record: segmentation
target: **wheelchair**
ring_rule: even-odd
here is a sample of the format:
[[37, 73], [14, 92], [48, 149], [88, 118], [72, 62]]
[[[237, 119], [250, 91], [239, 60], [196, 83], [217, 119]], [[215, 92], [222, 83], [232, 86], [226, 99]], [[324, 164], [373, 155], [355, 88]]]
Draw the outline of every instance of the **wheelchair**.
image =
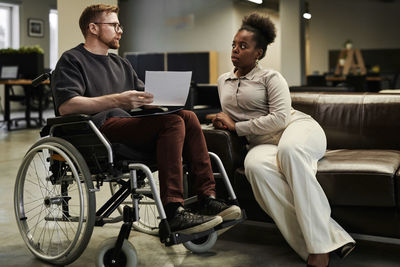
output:
[[[26, 245], [33, 255], [39, 259], [54, 265], [66, 265], [75, 261], [83, 252], [87, 246], [95, 226], [102, 226], [106, 224], [123, 222], [117, 237], [104, 241], [96, 253], [96, 266], [136, 266], [138, 262], [137, 252], [128, 239], [132, 229], [159, 236], [160, 241], [167, 246], [183, 243], [186, 248], [196, 253], [203, 253], [212, 248], [217, 239], [217, 231], [223, 231], [247, 218], [243, 209], [241, 219], [223, 222], [212, 229], [202, 232], [188, 235], [171, 231], [159, 196], [157, 180], [152, 174], [158, 169], [153, 153], [142, 151], [136, 151], [121, 144], [111, 144], [102, 134], [87, 115], [70, 115], [46, 119], [47, 123], [40, 133], [41, 139], [31, 146], [23, 159], [16, 178], [14, 193], [14, 207], [17, 224], [21, 235]], [[213, 164], [219, 171], [214, 174], [215, 178], [221, 178], [227, 190], [229, 204], [239, 205], [221, 161], [216, 154], [209, 152]], [[111, 197], [96, 212], [96, 194], [107, 181], [111, 191]], [[37, 78], [33, 83], [37, 84], [50, 77], [47, 73]], [[185, 206], [196, 201], [196, 196], [185, 197]], [[113, 211], [119, 211], [116, 216], [112, 217]]]

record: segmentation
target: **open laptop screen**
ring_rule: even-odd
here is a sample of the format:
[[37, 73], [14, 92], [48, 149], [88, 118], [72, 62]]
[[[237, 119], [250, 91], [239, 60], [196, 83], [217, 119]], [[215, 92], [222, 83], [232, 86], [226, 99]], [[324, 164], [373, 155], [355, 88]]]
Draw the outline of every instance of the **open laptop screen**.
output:
[[1, 66], [1, 70], [0, 79], [4, 80], [13, 79], [17, 79], [18, 77], [18, 66]]

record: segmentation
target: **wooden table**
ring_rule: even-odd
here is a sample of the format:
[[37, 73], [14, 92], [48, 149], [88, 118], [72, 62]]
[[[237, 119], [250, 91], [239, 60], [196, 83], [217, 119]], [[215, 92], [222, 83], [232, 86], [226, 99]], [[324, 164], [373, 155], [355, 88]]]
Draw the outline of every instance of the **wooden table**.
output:
[[[355, 88], [356, 91], [360, 91], [377, 92], [380, 90], [381, 86], [381, 81], [383, 79], [379, 76], [365, 76], [365, 84], [364, 84], [362, 89], [359, 89]], [[345, 83], [350, 81], [347, 81], [346, 76], [326, 76], [325, 79], [328, 85], [336, 86], [341, 83], [345, 82]], [[356, 84], [358, 84], [358, 82], [352, 81]]]
[[[326, 81], [338, 82], [345, 81], [346, 81], [346, 76], [327, 76], [325, 77]], [[381, 77], [377, 76], [366, 76], [366, 81], [381, 81]]]
[[[22, 120], [26, 120], [26, 125], [28, 128], [31, 127], [31, 120], [33, 119], [37, 122], [38, 126], [42, 126], [43, 119], [42, 100], [42, 90], [39, 96], [39, 101], [38, 118], [31, 118], [31, 106], [30, 102], [31, 98], [31, 94], [33, 90], [41, 90], [41, 88], [34, 88], [32, 85], [32, 80], [24, 79], [19, 79], [15, 80], [0, 80], [0, 84], [5, 84], [4, 97], [5, 102], [4, 115], [4, 122], [7, 123], [7, 129], [9, 130], [11, 129], [12, 119], [10, 117], [10, 101], [13, 101], [10, 97], [10, 91], [12, 90], [12, 86], [19, 85], [24, 87], [25, 94], [24, 99], [26, 107], [25, 112], [25, 116]], [[42, 82], [42, 84], [49, 84], [49, 80]], [[12, 120], [21, 120], [20, 118]]]

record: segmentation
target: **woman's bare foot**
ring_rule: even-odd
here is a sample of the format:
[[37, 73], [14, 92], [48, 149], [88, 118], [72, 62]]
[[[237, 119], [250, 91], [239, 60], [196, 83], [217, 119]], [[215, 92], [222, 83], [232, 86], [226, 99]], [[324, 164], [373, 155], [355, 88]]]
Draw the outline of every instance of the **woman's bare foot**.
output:
[[308, 266], [319, 267], [324, 267], [328, 266], [329, 262], [329, 253], [324, 253], [326, 254], [310, 254], [308, 258], [307, 263]]

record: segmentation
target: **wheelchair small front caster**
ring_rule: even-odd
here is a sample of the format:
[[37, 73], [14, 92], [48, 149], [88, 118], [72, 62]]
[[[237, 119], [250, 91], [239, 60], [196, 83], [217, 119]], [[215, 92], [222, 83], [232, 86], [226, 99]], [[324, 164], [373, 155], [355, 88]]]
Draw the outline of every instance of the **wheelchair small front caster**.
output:
[[121, 250], [117, 259], [112, 259], [113, 251], [117, 240], [116, 236], [115, 238], [111, 238], [106, 240], [100, 245], [98, 250], [96, 254], [96, 266], [99, 267], [136, 267], [138, 262], [137, 253], [134, 247], [128, 240], [124, 239], [124, 241]]
[[217, 240], [218, 235], [217, 232], [213, 232], [208, 235], [197, 239], [186, 242], [183, 243], [184, 247], [191, 251], [195, 253], [204, 253], [210, 250], [215, 244]]

